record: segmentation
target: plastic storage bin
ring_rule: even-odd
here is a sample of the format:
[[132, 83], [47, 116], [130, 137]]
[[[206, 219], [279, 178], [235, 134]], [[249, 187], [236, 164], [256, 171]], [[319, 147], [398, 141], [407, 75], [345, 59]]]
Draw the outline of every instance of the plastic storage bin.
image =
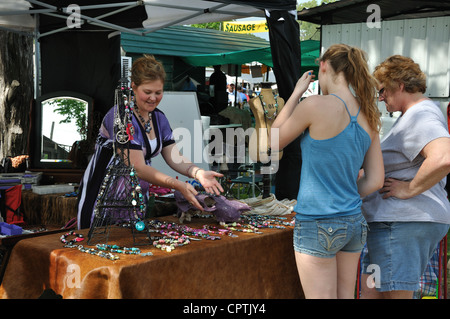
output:
[[0, 233], [4, 235], [18, 235], [22, 234], [22, 228], [16, 225], [12, 224], [4, 223], [5, 222], [0, 222]]

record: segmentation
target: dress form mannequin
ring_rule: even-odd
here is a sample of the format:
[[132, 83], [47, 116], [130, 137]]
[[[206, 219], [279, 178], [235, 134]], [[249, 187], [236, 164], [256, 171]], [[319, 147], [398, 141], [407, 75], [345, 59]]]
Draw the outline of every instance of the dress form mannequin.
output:
[[249, 102], [250, 108], [255, 118], [255, 130], [250, 137], [249, 144], [249, 155], [252, 161], [258, 162], [268, 163], [272, 157], [273, 158], [278, 155], [278, 160], [280, 160], [282, 156], [282, 151], [277, 151], [276, 154], [272, 150], [269, 154], [270, 144], [270, 132], [272, 124], [284, 105], [284, 100], [278, 96], [274, 96], [271, 88], [262, 88], [259, 96], [252, 98]]

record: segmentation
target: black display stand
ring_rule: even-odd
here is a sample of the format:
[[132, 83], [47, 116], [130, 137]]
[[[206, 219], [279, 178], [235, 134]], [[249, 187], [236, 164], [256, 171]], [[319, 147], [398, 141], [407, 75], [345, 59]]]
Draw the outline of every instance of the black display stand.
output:
[[143, 220], [145, 217], [146, 207], [140, 184], [134, 168], [131, 164], [129, 158], [129, 141], [134, 132], [134, 129], [131, 123], [131, 118], [133, 110], [131, 100], [129, 98], [130, 103], [125, 103], [123, 97], [125, 92], [121, 89], [116, 89], [114, 124], [114, 133], [115, 139], [113, 144], [114, 156], [108, 168], [98, 194], [96, 205], [94, 209], [94, 219], [88, 234], [88, 245], [95, 238], [98, 242], [107, 243], [108, 241], [110, 232], [112, 227], [119, 225], [128, 225], [131, 229], [133, 240], [133, 245], [146, 244], [150, 244], [147, 233], [142, 231], [146, 228]]

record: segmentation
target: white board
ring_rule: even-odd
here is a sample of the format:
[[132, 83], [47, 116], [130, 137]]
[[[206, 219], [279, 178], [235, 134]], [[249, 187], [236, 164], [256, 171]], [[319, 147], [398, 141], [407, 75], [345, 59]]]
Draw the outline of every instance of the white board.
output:
[[[167, 117], [174, 133], [174, 137], [181, 152], [185, 157], [189, 159], [199, 167], [209, 171], [210, 168], [208, 161], [204, 159], [203, 151], [207, 141], [203, 141], [203, 132], [198, 102], [195, 92], [169, 92], [165, 91], [161, 103], [157, 106]], [[178, 177], [178, 180], [187, 181], [192, 179], [178, 173], [168, 166], [161, 155], [152, 159], [152, 166], [162, 172], [173, 177]]]

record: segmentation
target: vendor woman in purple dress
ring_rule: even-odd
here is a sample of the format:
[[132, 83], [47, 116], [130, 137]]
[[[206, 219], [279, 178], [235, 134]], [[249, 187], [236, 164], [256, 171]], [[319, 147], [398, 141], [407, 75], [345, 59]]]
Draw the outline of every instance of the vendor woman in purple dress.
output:
[[[180, 154], [173, 137], [171, 128], [167, 118], [157, 107], [163, 97], [163, 90], [166, 73], [161, 63], [152, 56], [144, 55], [133, 63], [131, 74], [131, 86], [135, 97], [133, 110], [132, 123], [135, 132], [130, 142], [130, 162], [135, 168], [143, 193], [147, 195], [150, 184], [173, 189], [180, 191], [189, 202], [198, 209], [203, 210], [196, 198], [197, 192], [192, 185], [167, 175], [159, 171], [151, 166], [151, 159], [161, 153], [167, 164], [173, 169], [181, 174], [197, 179], [207, 192], [219, 195], [224, 190], [215, 178], [223, 175], [213, 171], [206, 171], [198, 167]], [[86, 170], [81, 182], [78, 209], [78, 228], [89, 228], [93, 218], [93, 212], [98, 192], [107, 168], [113, 158], [114, 128], [114, 107], [106, 114], [101, 126], [95, 152]]]

